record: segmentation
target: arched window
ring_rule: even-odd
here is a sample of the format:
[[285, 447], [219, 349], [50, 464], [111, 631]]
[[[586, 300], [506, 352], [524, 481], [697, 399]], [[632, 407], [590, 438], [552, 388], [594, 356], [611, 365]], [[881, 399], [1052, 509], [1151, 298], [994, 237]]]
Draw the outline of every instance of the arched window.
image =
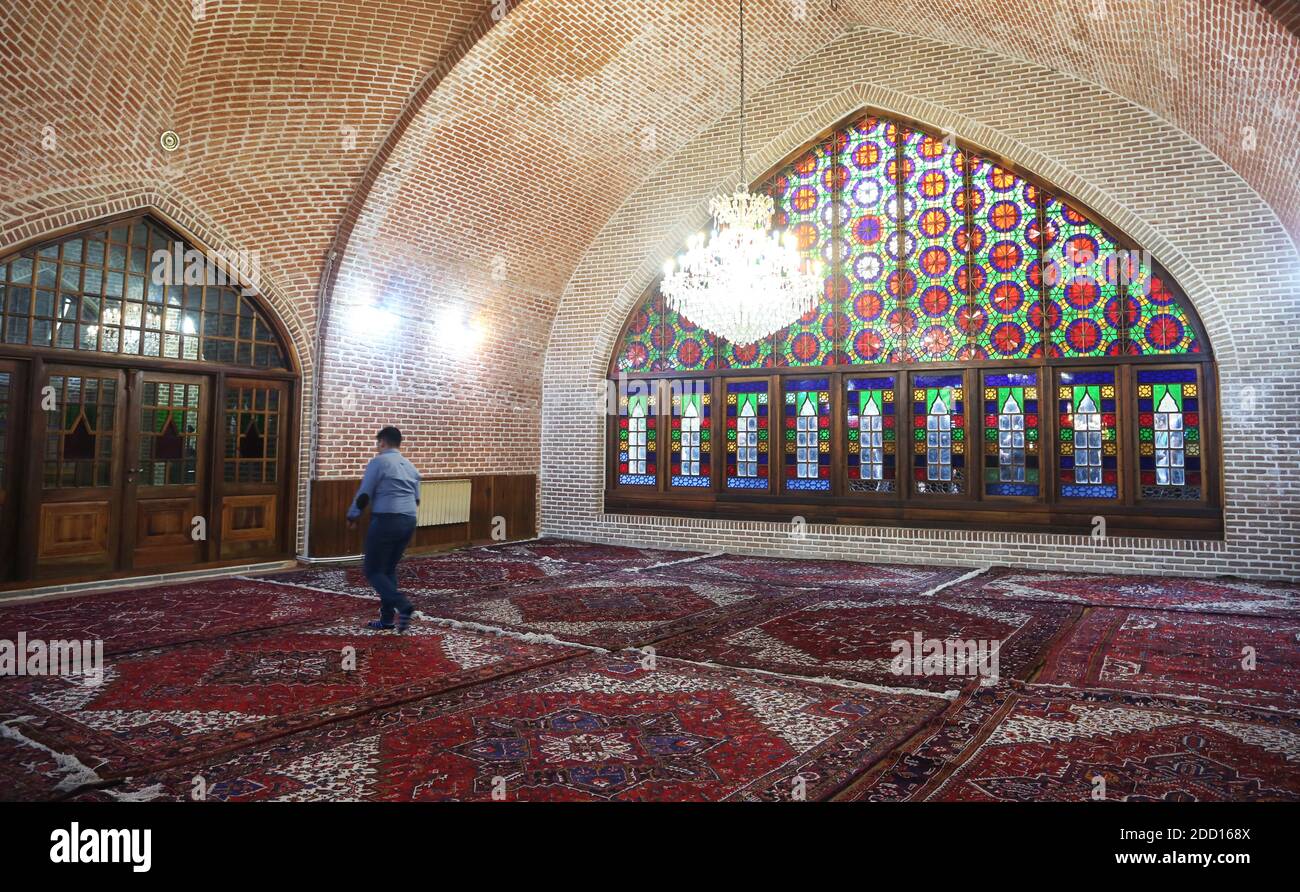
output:
[[[1202, 326], [1177, 284], [1151, 256], [1078, 202], [990, 154], [913, 122], [865, 112], [834, 128], [772, 173], [760, 186], [776, 200], [775, 227], [789, 232], [806, 256], [819, 259], [827, 270], [822, 297], [808, 314], [757, 344], [731, 345], [667, 307], [656, 284], [632, 311], [610, 363], [611, 378], [665, 380], [727, 395], [726, 461], [685, 486], [678, 461], [684, 421], [672, 403], [674, 465], [630, 488], [614, 473], [605, 499], [609, 508], [737, 517], [815, 515], [831, 520], [1090, 530], [1100, 514], [1115, 532], [1146, 531], [1172, 512], [1186, 518], [1176, 527], [1191, 536], [1220, 536], [1223, 527], [1215, 480], [1214, 367]], [[768, 465], [767, 394], [776, 394], [770, 428], [781, 431], [783, 460]]]

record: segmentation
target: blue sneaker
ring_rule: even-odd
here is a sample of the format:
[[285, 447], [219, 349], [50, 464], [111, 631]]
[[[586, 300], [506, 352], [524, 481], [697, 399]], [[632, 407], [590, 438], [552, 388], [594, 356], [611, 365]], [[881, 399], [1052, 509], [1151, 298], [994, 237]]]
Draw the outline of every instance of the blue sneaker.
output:
[[394, 623], [385, 623], [379, 620], [375, 620], [367, 623], [365, 627], [374, 630], [391, 630], [395, 628]]

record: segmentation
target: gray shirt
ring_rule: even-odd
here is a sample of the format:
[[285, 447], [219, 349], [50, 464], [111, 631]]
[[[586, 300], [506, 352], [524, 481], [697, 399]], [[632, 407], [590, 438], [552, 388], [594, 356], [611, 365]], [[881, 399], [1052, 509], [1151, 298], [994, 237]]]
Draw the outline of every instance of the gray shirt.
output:
[[363, 509], [357, 505], [363, 495], [369, 496], [369, 506], [372, 514], [387, 513], [417, 516], [421, 477], [412, 464], [395, 449], [389, 448], [382, 451], [369, 462], [357, 494], [347, 513], [348, 520], [355, 520]]

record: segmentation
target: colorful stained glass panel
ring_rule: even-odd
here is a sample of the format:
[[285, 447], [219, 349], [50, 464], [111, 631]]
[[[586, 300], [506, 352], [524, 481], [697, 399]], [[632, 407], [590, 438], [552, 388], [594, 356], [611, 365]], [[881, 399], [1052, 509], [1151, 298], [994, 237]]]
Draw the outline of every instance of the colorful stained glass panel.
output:
[[838, 253], [840, 294], [845, 322], [843, 349], [847, 363], [862, 364], [890, 362], [900, 358], [906, 345], [903, 330], [909, 322], [899, 303], [900, 279], [898, 275], [898, 183], [897, 142], [901, 129], [892, 123], [868, 115], [848, 127], [839, 145], [841, 163], [845, 171]]
[[1048, 321], [1051, 355], [1057, 357], [1115, 356], [1122, 352], [1122, 314], [1118, 290], [1120, 253], [1116, 241], [1079, 211], [1054, 197], [1044, 202], [1043, 275], [1048, 301]]
[[1177, 369], [1137, 369], [1138, 448], [1141, 497], [1145, 499], [1198, 501], [1203, 497], [1202, 458], [1203, 441], [1200, 408], [1200, 392], [1197, 369], [1190, 367]]
[[1113, 369], [1081, 372], [1064, 372], [1060, 374], [1057, 394], [1059, 438], [1058, 449], [1059, 491], [1062, 498], [1117, 499], [1118, 495], [1118, 432], [1115, 375]]
[[790, 491], [813, 492], [829, 492], [831, 488], [830, 475], [830, 384], [827, 378], [785, 381], [784, 411], [785, 490]]
[[663, 367], [663, 354], [660, 347], [663, 320], [662, 301], [658, 288], [654, 288], [633, 311], [625, 331], [622, 349], [618, 358], [617, 367], [619, 371], [634, 372], [648, 372]]
[[675, 310], [665, 307], [662, 315], [663, 319], [662, 335], [658, 351], [660, 365], [665, 371], [705, 371], [715, 368], [715, 339], [712, 334], [696, 325]]
[[930, 494], [959, 494], [965, 491], [965, 464], [966, 448], [963, 375], [913, 375], [912, 393], [914, 452], [913, 472], [916, 492]]
[[764, 490], [769, 489], [769, 393], [767, 381], [727, 382], [726, 387], [727, 412], [726, 419], [727, 450], [726, 485], [729, 489]]
[[908, 356], [924, 362], [953, 361], [968, 354], [968, 339], [957, 324], [968, 300], [964, 282], [970, 277], [965, 248], [966, 235], [964, 170], [967, 156], [950, 143], [918, 131], [906, 130], [903, 136], [903, 170], [906, 176], [903, 200], [903, 248], [906, 259], [904, 289], [913, 290], [907, 316]]
[[960, 280], [972, 290], [972, 308], [957, 324], [975, 340], [970, 359], [1022, 359], [1042, 356], [1041, 264], [1038, 253], [1038, 192], [1034, 185], [987, 160], [979, 159], [972, 164], [970, 201], [973, 221], [969, 238], [972, 264]]
[[624, 486], [657, 486], [657, 438], [655, 401], [653, 391], [649, 391], [644, 387], [635, 385], [621, 390], [619, 398], [619, 427], [618, 482]]
[[984, 375], [983, 407], [984, 423], [984, 492], [991, 496], [1037, 497], [1040, 492], [1040, 459], [1039, 374], [1031, 372], [991, 372]]
[[846, 380], [846, 445], [848, 488], [850, 492], [872, 492], [891, 493], [896, 491], [897, 429], [897, 378], [893, 374], [867, 378], [850, 378]]
[[1128, 330], [1128, 353], [1136, 355], [1181, 355], [1202, 353], [1202, 345], [1184, 307], [1186, 298], [1177, 288], [1171, 277], [1141, 252], [1134, 252], [1126, 268], [1129, 280], [1130, 308], [1130, 324]]
[[672, 425], [670, 446], [671, 452], [671, 468], [670, 485], [674, 487], [703, 488], [711, 485], [712, 440], [711, 435], [711, 381], [683, 379], [671, 382]]

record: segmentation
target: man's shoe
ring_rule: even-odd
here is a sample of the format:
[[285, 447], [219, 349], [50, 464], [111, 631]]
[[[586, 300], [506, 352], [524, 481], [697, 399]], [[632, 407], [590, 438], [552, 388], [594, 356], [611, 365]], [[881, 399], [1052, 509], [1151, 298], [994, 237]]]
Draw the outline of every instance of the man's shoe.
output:
[[375, 620], [367, 623], [365, 627], [374, 630], [391, 630], [395, 628], [394, 623], [385, 623], [379, 620]]
[[399, 633], [405, 632], [409, 628], [411, 621], [414, 607], [404, 612], [399, 611], [397, 615], [396, 630]]

